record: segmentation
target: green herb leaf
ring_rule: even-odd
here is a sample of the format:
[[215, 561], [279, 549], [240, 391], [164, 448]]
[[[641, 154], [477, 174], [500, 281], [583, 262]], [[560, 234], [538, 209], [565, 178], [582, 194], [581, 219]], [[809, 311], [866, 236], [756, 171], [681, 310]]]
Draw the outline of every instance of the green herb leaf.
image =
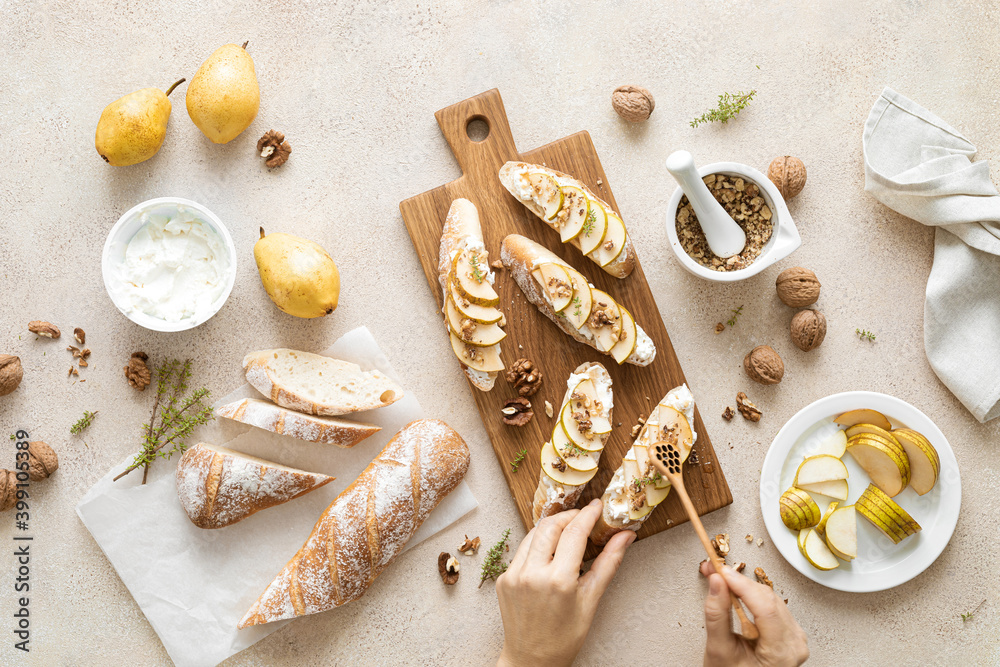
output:
[[754, 97], [757, 91], [751, 90], [748, 92], [724, 93], [719, 96], [718, 106], [702, 115], [690, 122], [691, 127], [696, 127], [700, 124], [714, 122], [720, 122], [724, 124], [737, 115], [745, 108]]
[[506, 571], [509, 565], [508, 563], [504, 562], [504, 555], [509, 549], [508, 541], [510, 534], [510, 530], [508, 527], [503, 534], [499, 542], [494, 545], [487, 553], [483, 562], [479, 587], [488, 579], [494, 580]]

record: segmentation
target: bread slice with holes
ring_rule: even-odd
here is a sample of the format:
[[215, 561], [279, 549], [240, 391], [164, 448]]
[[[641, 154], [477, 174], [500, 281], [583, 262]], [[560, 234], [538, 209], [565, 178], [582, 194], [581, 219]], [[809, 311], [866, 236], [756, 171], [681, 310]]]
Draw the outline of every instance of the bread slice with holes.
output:
[[400, 386], [378, 370], [364, 371], [356, 364], [320, 355], [283, 348], [258, 351], [247, 355], [242, 362], [248, 383], [279, 406], [307, 414], [326, 416], [335, 416], [384, 407], [397, 401], [404, 395]]
[[221, 406], [215, 410], [216, 415], [279, 434], [310, 442], [329, 444], [344, 448], [350, 448], [379, 431], [380, 427], [373, 424], [354, 422], [339, 418], [308, 415], [276, 405], [268, 401], [252, 398], [247, 398]]
[[289, 501], [333, 481], [333, 477], [288, 467], [219, 446], [200, 443], [185, 451], [178, 464], [176, 475], [178, 497], [183, 508], [193, 523], [201, 528], [210, 529], [221, 528], [238, 522], [257, 512]]

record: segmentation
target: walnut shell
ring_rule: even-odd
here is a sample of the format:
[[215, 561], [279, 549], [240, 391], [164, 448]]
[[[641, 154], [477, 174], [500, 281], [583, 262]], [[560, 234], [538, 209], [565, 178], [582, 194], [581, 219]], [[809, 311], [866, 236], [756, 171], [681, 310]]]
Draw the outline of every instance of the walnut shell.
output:
[[37, 481], [45, 479], [58, 469], [58, 458], [54, 450], [46, 443], [42, 441], [33, 441], [29, 443], [28, 452], [29, 456], [28, 463], [30, 480]]
[[797, 158], [789, 156], [783, 156], [772, 161], [768, 169], [768, 177], [778, 189], [784, 199], [793, 198], [801, 192], [806, 182], [806, 170], [802, 161]]
[[780, 383], [783, 377], [784, 369], [783, 363], [777, 352], [769, 346], [758, 346], [745, 356], [744, 363], [744, 368], [748, 376], [753, 380], [761, 384], [770, 385]]
[[819, 347], [825, 338], [827, 325], [825, 316], [819, 311], [813, 309], [801, 310], [794, 315], [791, 321], [790, 330], [792, 341], [798, 348], [804, 351], [809, 351]]
[[821, 286], [815, 274], [810, 270], [800, 267], [792, 267], [781, 272], [776, 279], [776, 288], [778, 297], [787, 305], [791, 307], [803, 307], [811, 305], [818, 300]]
[[5, 511], [11, 509], [16, 503], [16, 473], [10, 470], [0, 469], [0, 511]]
[[612, 98], [613, 107], [620, 117], [629, 122], [641, 122], [647, 120], [653, 111], [655, 106], [654, 98], [649, 91], [639, 86], [623, 85], [615, 89]]
[[23, 369], [19, 357], [5, 354], [0, 354], [0, 396], [8, 395], [17, 389], [23, 378]]

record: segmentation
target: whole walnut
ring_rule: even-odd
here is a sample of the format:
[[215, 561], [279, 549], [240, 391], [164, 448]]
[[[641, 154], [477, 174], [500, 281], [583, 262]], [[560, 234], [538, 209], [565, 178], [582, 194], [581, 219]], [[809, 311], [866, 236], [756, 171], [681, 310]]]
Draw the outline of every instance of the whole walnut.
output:
[[791, 199], [800, 193], [804, 187], [806, 180], [806, 170], [804, 164], [797, 158], [789, 156], [783, 156], [772, 161], [768, 170], [768, 177], [778, 189], [784, 199]]
[[46, 443], [42, 441], [33, 441], [29, 442], [28, 453], [29, 476], [31, 480], [37, 481], [45, 479], [58, 469], [58, 458], [54, 450]]
[[761, 384], [770, 385], [780, 383], [783, 377], [784, 369], [783, 363], [777, 352], [769, 346], [758, 346], [749, 352], [744, 359], [744, 368], [747, 375], [753, 380]]
[[818, 300], [821, 286], [815, 274], [810, 270], [800, 267], [792, 267], [781, 272], [776, 279], [776, 288], [778, 297], [787, 305], [791, 307], [803, 307], [811, 305]]
[[654, 98], [649, 91], [639, 86], [623, 85], [615, 89], [612, 98], [613, 107], [620, 117], [629, 122], [639, 122], [647, 120], [653, 111], [655, 106]]
[[0, 396], [4, 396], [9, 394], [16, 390], [23, 378], [23, 371], [20, 359], [16, 356], [4, 354], [0, 354]]
[[792, 341], [798, 348], [804, 351], [810, 351], [820, 346], [825, 338], [827, 325], [825, 316], [819, 311], [813, 309], [801, 310], [794, 315], [791, 321], [790, 330]]
[[0, 511], [5, 511], [12, 508], [16, 503], [16, 473], [10, 470], [0, 469]]

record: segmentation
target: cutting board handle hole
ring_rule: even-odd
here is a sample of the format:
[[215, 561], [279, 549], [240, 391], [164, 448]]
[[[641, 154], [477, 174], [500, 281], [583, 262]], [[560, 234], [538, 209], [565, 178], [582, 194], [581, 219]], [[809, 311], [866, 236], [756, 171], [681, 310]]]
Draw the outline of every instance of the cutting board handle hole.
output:
[[480, 115], [476, 115], [469, 119], [466, 125], [466, 133], [470, 140], [475, 143], [480, 143], [486, 140], [490, 133], [490, 127], [489, 123], [485, 117]]

